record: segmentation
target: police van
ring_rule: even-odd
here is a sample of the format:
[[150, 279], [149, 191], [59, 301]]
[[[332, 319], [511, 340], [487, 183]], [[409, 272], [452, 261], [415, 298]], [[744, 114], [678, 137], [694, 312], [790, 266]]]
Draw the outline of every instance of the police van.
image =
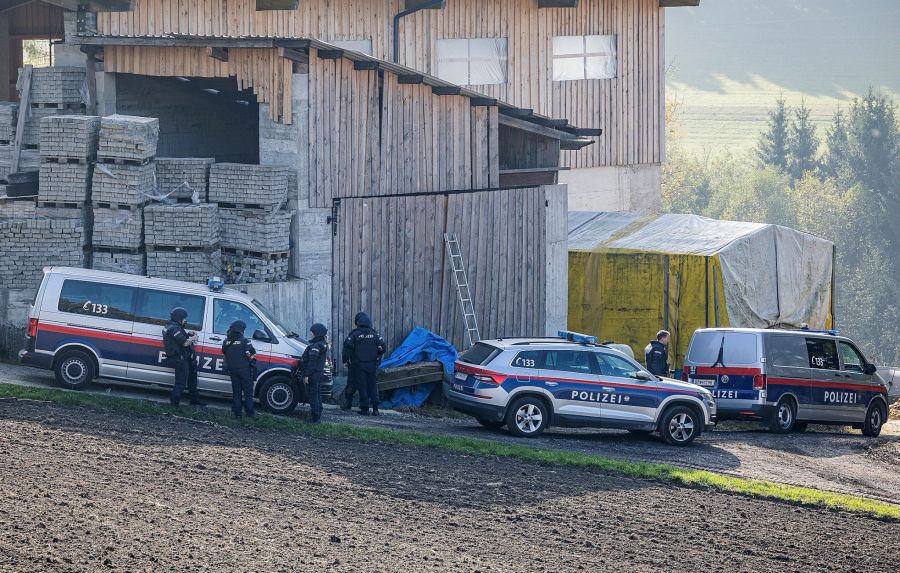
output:
[[211, 281], [209, 286], [198, 284], [77, 268], [51, 267], [44, 269], [44, 276], [29, 317], [25, 347], [18, 355], [24, 364], [53, 371], [60, 386], [70, 389], [84, 389], [97, 377], [151, 385], [173, 386], [174, 369], [164, 366], [163, 330], [173, 308], [182, 307], [188, 311], [187, 329], [197, 332], [198, 389], [210, 393], [231, 395], [231, 381], [224, 368], [221, 346], [232, 321], [243, 320], [257, 353], [257, 372], [255, 394], [266, 409], [275, 413], [285, 413], [294, 409], [305, 393], [292, 379], [291, 372], [306, 347], [306, 342], [284, 325], [261, 303], [246, 294], [222, 286], [220, 282]]
[[491, 428], [506, 427], [514, 436], [537, 437], [549, 426], [615, 428], [640, 433], [658, 432], [666, 443], [682, 446], [689, 444], [705, 430], [714, 427], [716, 420], [716, 404], [710, 392], [698, 386], [655, 376], [627, 355], [605, 344], [598, 344], [595, 337], [561, 330], [558, 338], [523, 338], [483, 340], [461, 354], [455, 365], [455, 377], [451, 383], [445, 383], [445, 393], [451, 406], [455, 409], [473, 416], [482, 425]]
[[716, 399], [720, 419], [754, 419], [766, 421], [773, 432], [804, 431], [809, 423], [849, 425], [862, 430], [866, 436], [877, 436], [888, 416], [888, 387], [877, 371], [852, 341], [832, 331], [733, 329], [697, 329], [692, 338], [683, 369], [683, 379], [711, 390]]

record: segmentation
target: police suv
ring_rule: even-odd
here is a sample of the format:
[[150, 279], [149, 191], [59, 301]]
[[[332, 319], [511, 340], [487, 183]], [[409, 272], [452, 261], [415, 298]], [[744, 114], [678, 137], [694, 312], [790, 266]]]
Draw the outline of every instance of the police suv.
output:
[[209, 286], [133, 275], [63, 267], [44, 268], [44, 276], [29, 317], [25, 347], [18, 355], [24, 364], [54, 371], [58, 383], [64, 388], [83, 389], [98, 377], [145, 384], [169, 386], [174, 385], [174, 370], [162, 365], [164, 355], [162, 332], [173, 308], [182, 307], [188, 311], [188, 329], [199, 333], [195, 347], [198, 369], [198, 387], [201, 391], [231, 395], [231, 381], [225, 372], [221, 347], [229, 326], [235, 320], [244, 320], [257, 352], [257, 375], [254, 392], [264, 407], [275, 413], [286, 413], [294, 408], [305, 392], [292, 380], [291, 371], [306, 347], [306, 342], [276, 319], [262, 304], [245, 294], [222, 286], [220, 282], [211, 281]]
[[483, 426], [497, 428], [505, 425], [512, 434], [523, 437], [538, 437], [548, 426], [617, 428], [639, 433], [658, 432], [667, 443], [674, 445], [688, 445], [705, 430], [713, 427], [716, 420], [716, 404], [710, 392], [695, 385], [655, 376], [623, 353], [603, 344], [597, 344], [594, 337], [563, 331], [558, 338], [527, 338], [482, 340], [461, 355], [456, 363], [454, 381], [444, 386], [451, 407], [475, 417]]
[[888, 416], [888, 386], [852, 341], [831, 331], [734, 329], [697, 329], [692, 338], [683, 369], [683, 379], [709, 389], [718, 401], [720, 419], [759, 419], [767, 422], [773, 432], [804, 431], [809, 423], [849, 425], [862, 430], [866, 436], [877, 436]]

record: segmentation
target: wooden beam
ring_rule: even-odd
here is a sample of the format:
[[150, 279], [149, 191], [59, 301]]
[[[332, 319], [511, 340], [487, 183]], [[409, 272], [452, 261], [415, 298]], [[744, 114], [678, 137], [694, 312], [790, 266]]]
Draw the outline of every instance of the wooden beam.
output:
[[532, 117], [534, 114], [533, 109], [521, 108], [501, 108], [500, 113], [511, 117], [526, 118]]
[[256, 11], [273, 10], [296, 10], [299, 5], [299, 0], [256, 0]]
[[46, 4], [57, 6], [69, 11], [78, 12], [80, 7], [84, 7], [91, 12], [129, 12], [134, 10], [135, 4], [135, 0], [41, 0]]
[[401, 74], [397, 76], [398, 84], [405, 85], [414, 85], [423, 83], [424, 79], [424, 76], [417, 74]]
[[576, 136], [583, 137], [600, 137], [603, 133], [603, 128], [576, 128], [572, 130]]
[[470, 98], [470, 103], [472, 107], [483, 107], [496, 106], [498, 102], [496, 98], [482, 97], [478, 97], [476, 98]]
[[564, 128], [569, 125], [569, 121], [566, 119], [546, 118], [542, 117], [532, 117], [531, 121], [540, 125], [557, 129]]
[[0, 13], [6, 12], [24, 4], [31, 2], [33, 0], [7, 0], [0, 9]]
[[11, 173], [18, 172], [19, 168], [22, 141], [24, 136], [26, 119], [29, 115], [30, 105], [31, 105], [30, 98], [32, 67], [30, 64], [23, 67], [22, 88], [17, 123], [17, 127], [10, 161], [9, 172]]
[[341, 59], [344, 54], [344, 50], [338, 49], [329, 49], [327, 50], [317, 50], [318, 58], [325, 60], [334, 60]]
[[219, 47], [207, 46], [206, 51], [208, 57], [224, 62], [229, 62], [229, 57], [228, 48]]
[[538, 9], [547, 8], [577, 8], [579, 4], [579, 0], [538, 0]]
[[441, 10], [445, 8], [446, 4], [446, 0], [445, 0], [439, 4], [433, 4], [433, 0], [405, 0], [405, 10], [418, 9], [436, 9]]
[[442, 86], [432, 86], [432, 93], [439, 96], [456, 95], [460, 95], [461, 91], [461, 86]]
[[695, 7], [700, 5], [700, 0], [659, 0], [659, 6], [663, 8], [672, 7]]
[[356, 60], [352, 63], [355, 70], [375, 70], [379, 69], [378, 62], [373, 60]]
[[195, 47], [199, 48], [214, 47], [237, 48], [270, 48], [277, 46], [271, 38], [226, 38], [192, 37], [185, 36], [161, 38], [137, 37], [90, 36], [74, 36], [67, 43], [85, 46], [145, 46], [168, 47]]

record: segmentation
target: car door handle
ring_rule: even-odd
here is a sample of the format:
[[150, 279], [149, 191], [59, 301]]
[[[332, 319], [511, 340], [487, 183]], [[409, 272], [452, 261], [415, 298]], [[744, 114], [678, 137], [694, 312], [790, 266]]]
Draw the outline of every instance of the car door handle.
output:
[[212, 336], [208, 339], [211, 341], [220, 342], [222, 339], [220, 337], [214, 336]]
[[544, 383], [548, 386], [554, 387], [559, 385], [558, 384], [557, 382], [548, 382], [550, 381]]
[[615, 390], [616, 389], [612, 387], [608, 387], [604, 386], [602, 389], [607, 392], [614, 392]]

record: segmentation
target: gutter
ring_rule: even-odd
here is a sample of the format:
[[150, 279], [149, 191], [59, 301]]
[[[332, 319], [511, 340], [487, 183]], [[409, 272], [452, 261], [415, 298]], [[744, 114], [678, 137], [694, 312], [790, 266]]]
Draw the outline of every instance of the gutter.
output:
[[431, 0], [431, 1], [409, 9], [400, 12], [395, 15], [393, 21], [393, 63], [399, 63], [399, 32], [400, 20], [405, 17], [425, 9], [442, 9], [446, 0]]

